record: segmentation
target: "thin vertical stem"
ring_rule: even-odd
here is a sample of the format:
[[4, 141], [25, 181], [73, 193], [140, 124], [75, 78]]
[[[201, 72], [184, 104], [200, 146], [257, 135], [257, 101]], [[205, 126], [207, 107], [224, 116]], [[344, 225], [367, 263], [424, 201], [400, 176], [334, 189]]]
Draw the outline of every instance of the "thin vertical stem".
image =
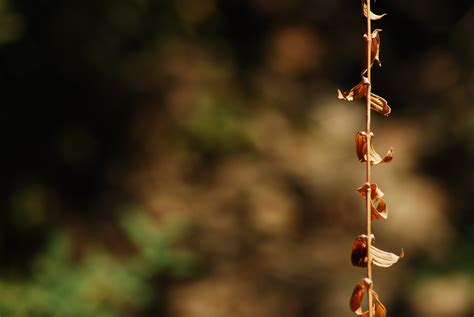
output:
[[[371, 11], [371, 1], [367, 0], [367, 48], [367, 62], [366, 60], [367, 67], [367, 78], [370, 84], [367, 86], [366, 103], [366, 129], [367, 145], [366, 176], [367, 189], [366, 200], [366, 218], [367, 244], [367, 261], [368, 259], [367, 268], [367, 277], [372, 281], [372, 257], [370, 252], [372, 243], [371, 212], [371, 163], [369, 153], [370, 155], [371, 133], [371, 110], [370, 106], [371, 84], [371, 45], [372, 37], [370, 13]], [[372, 294], [373, 282], [368, 288], [368, 299], [369, 317], [373, 317], [373, 298]]]

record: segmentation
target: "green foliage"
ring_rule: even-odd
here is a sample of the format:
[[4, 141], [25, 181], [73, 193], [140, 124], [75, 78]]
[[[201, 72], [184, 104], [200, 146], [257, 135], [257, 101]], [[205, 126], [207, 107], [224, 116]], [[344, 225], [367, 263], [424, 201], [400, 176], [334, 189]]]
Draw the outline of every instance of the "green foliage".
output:
[[151, 302], [154, 292], [160, 290], [151, 283], [153, 277], [164, 273], [174, 276], [188, 276], [192, 274], [195, 261], [192, 255], [178, 249], [174, 244], [187, 232], [180, 222], [173, 221], [172, 226], [168, 224], [158, 224], [140, 212], [127, 214], [123, 221], [128, 237], [135, 243], [139, 251], [127, 259], [121, 260], [98, 250], [87, 253], [79, 263], [70, 263], [71, 246], [64, 234], [58, 234], [52, 239], [46, 251], [34, 262], [32, 277], [26, 280], [0, 280], [0, 315], [15, 317], [38, 316], [50, 317], [57, 316], [94, 316], [103, 317], [128, 316], [132, 313], [145, 309]]

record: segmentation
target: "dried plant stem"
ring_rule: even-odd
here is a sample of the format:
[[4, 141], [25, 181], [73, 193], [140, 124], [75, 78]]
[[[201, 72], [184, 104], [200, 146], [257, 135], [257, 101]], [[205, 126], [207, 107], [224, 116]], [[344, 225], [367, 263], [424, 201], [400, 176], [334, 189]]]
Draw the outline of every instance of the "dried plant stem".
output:
[[[392, 147], [383, 158], [376, 152], [373, 146], [373, 135], [371, 129], [371, 109], [387, 117], [391, 112], [388, 102], [382, 97], [372, 93], [371, 65], [375, 62], [381, 67], [379, 52], [380, 48], [380, 29], [376, 29], [372, 32], [371, 20], [378, 20], [387, 14], [378, 15], [371, 11], [371, 0], [362, 0], [362, 13], [366, 18], [367, 30], [364, 36], [366, 47], [366, 67], [363, 71], [361, 81], [348, 91], [342, 91], [338, 89], [338, 98], [343, 100], [350, 101], [366, 98], [366, 126], [365, 131], [358, 131], [355, 138], [357, 158], [361, 162], [365, 162], [365, 184], [356, 190], [366, 201], [366, 234], [358, 235], [352, 247], [351, 261], [354, 266], [367, 268], [367, 277], [363, 278], [355, 287], [349, 304], [353, 313], [359, 316], [374, 317], [386, 317], [386, 309], [380, 300], [378, 294], [374, 291], [373, 276], [373, 266], [390, 267], [404, 256], [403, 248], [399, 255], [381, 250], [372, 245], [375, 241], [372, 231], [372, 220], [386, 220], [388, 216], [388, 209], [384, 199], [384, 194], [378, 186], [371, 181], [371, 167], [376, 165], [390, 162], [394, 156]], [[367, 292], [368, 311], [363, 312], [362, 303]]]
[[[372, 1], [368, 0], [367, 3], [367, 44], [366, 48], [367, 52], [367, 59], [366, 63], [367, 67], [367, 78], [370, 84], [367, 86], [366, 101], [366, 130], [367, 144], [370, 144], [371, 140], [371, 105], [370, 101], [371, 91], [371, 45], [372, 37], [370, 13], [371, 11], [370, 5]], [[368, 184], [366, 198], [366, 223], [367, 245], [367, 250], [371, 250], [372, 240], [372, 231], [371, 198], [371, 163], [370, 159], [366, 159], [366, 183]], [[372, 293], [373, 283], [369, 285], [367, 290], [368, 296], [369, 317], [373, 317], [373, 298]], [[372, 280], [372, 257], [371, 252], [367, 252], [367, 275], [368, 279]], [[367, 145], [367, 158], [370, 158], [370, 149]]]

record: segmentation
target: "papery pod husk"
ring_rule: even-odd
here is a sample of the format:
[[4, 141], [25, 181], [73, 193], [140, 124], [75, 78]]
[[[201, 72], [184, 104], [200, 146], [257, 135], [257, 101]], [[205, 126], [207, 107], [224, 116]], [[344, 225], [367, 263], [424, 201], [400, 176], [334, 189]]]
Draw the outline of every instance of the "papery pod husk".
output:
[[[382, 158], [376, 151], [373, 144], [374, 142], [374, 134], [370, 133], [369, 161], [370, 161], [372, 165], [376, 165], [382, 163], [386, 163], [390, 162], [393, 158], [393, 153], [394, 151], [392, 147], [388, 150], [386, 155]], [[355, 136], [356, 152], [358, 158], [360, 162], [367, 162], [367, 135], [365, 131], [358, 131]]]
[[[367, 2], [365, 1], [369, 1], [371, 0], [362, 0], [362, 9], [363, 13], [366, 18], [368, 17], [368, 9]], [[385, 13], [381, 15], [378, 15], [374, 13], [371, 10], [370, 15], [370, 19], [373, 20], [378, 20], [388, 14]]]

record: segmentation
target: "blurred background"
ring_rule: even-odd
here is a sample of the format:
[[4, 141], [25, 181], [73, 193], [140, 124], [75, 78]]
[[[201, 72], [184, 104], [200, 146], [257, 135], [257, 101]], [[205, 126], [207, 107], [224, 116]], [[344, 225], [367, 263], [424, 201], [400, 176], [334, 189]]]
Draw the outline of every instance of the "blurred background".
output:
[[[7, 317], [40, 316], [81, 316], [258, 317], [352, 316], [348, 304], [353, 288], [366, 270], [352, 267], [349, 256], [354, 238], [365, 231], [364, 201], [354, 191], [364, 183], [364, 166], [355, 158], [354, 135], [365, 127], [364, 103], [338, 101], [336, 89], [347, 90], [359, 82], [364, 59], [363, 42], [365, 23], [358, 1], [328, 0], [112, 0], [92, 1], [0, 0], [1, 126], [5, 130], [0, 229], [0, 315]], [[376, 148], [383, 154], [390, 146], [396, 149], [393, 163], [374, 167], [374, 180], [384, 192], [390, 212], [388, 220], [373, 223], [377, 247], [396, 253], [403, 247], [407, 257], [391, 268], [374, 270], [375, 287], [391, 316], [471, 316], [474, 312], [474, 214], [472, 204], [474, 181], [474, 10], [471, 0], [446, 1], [434, 0], [375, 2], [373, 12], [389, 14], [372, 25], [381, 29], [381, 67], [373, 67], [373, 91], [387, 99], [393, 111], [389, 118], [373, 113]]]

